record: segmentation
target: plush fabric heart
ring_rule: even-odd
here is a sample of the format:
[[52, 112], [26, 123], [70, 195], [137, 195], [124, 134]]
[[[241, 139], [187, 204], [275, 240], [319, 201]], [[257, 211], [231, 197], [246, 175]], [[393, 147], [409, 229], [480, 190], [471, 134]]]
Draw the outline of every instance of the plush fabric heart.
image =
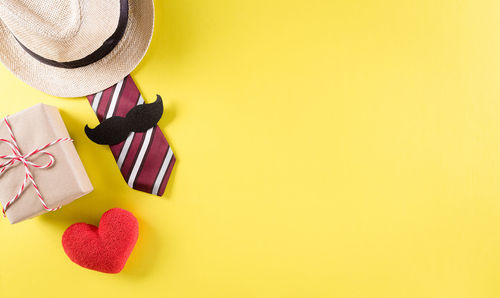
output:
[[113, 208], [104, 213], [101, 219], [98, 227], [84, 223], [76, 223], [67, 228], [62, 237], [62, 244], [65, 252], [72, 261], [81, 266], [89, 269], [107, 273], [119, 273], [125, 265], [135, 245], [138, 238], [138, 221], [131, 212], [118, 208]]

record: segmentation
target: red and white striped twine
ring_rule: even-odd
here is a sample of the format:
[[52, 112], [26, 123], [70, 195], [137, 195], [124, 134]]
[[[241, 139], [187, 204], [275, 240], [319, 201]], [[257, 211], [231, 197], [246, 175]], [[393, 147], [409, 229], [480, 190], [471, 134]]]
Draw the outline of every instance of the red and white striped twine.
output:
[[[33, 186], [40, 201], [44, 209], [48, 211], [54, 211], [59, 209], [62, 207], [52, 208], [52, 209], [47, 206], [34, 179], [29, 167], [31, 166], [36, 168], [43, 169], [51, 167], [55, 163], [55, 158], [51, 153], [44, 151], [47, 148], [61, 142], [72, 142], [72, 138], [59, 138], [41, 147], [34, 150], [27, 154], [22, 154], [18, 145], [6, 116], [4, 121], [9, 131], [11, 140], [4, 139], [0, 139], [0, 142], [5, 143], [10, 147], [13, 154], [9, 155], [0, 155], [0, 159], [5, 159], [9, 160], [0, 165], [0, 176], [4, 174], [10, 167], [14, 166], [16, 162], [22, 162], [25, 169], [25, 175], [24, 180], [17, 194], [9, 201], [5, 205], [2, 209], [2, 211], [5, 218], [7, 209], [19, 198], [30, 182]], [[39, 153], [42, 154], [47, 155], [50, 159], [48, 163], [44, 165], [39, 165], [29, 161], [29, 158]]]

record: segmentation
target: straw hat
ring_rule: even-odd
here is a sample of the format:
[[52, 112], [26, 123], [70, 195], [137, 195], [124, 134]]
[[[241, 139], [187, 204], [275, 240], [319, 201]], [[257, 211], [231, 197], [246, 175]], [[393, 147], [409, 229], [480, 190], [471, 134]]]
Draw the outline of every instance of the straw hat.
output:
[[89, 95], [105, 89], [121, 80], [133, 70], [145, 55], [153, 34], [154, 12], [153, 0], [0, 0], [0, 61], [19, 78], [33, 87], [50, 94], [62, 97], [76, 97]]

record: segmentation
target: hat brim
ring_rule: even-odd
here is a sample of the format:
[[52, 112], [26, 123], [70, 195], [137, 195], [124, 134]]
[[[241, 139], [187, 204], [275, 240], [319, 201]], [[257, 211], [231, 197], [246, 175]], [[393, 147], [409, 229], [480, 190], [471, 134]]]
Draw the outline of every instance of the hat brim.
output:
[[152, 38], [154, 26], [154, 7], [153, 0], [129, 0], [129, 18], [124, 36], [114, 49], [106, 56], [100, 60], [90, 65], [73, 69], [67, 69], [50, 66], [38, 61], [24, 50], [0, 19], [0, 61], [21, 80], [35, 88], [52, 95], [60, 97], [80, 97], [99, 92], [117, 83], [134, 70], [146, 53]]

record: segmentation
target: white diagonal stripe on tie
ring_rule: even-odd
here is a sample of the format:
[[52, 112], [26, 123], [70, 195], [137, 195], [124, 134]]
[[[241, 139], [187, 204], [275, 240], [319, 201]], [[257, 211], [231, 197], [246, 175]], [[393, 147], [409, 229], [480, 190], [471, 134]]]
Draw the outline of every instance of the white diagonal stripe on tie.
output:
[[144, 99], [143, 98], [141, 94], [137, 103], [137, 105], [143, 104], [144, 103]]
[[102, 92], [98, 92], [95, 96], [92, 104], [92, 108], [96, 113], [101, 99], [102, 97], [103, 91], [100, 91]]
[[[133, 140], [135, 134], [133, 131], [127, 138], [121, 151], [117, 160], [117, 164], [120, 170], [121, 170], [122, 167], [125, 159], [127, 155]], [[144, 102], [142, 95], [141, 95], [137, 103], [137, 105], [143, 104]]]
[[128, 181], [128, 185], [133, 188], [136, 177], [138, 173], [140, 167], [143, 161], [145, 155], [150, 143], [152, 135], [152, 133], [155, 127], [148, 129], [145, 135], [144, 141], [143, 142], [138, 156], [136, 160], [131, 173]]
[[117, 164], [120, 170], [122, 168], [123, 164], [131, 145], [135, 134], [133, 131], [127, 138], [121, 151], [118, 159], [117, 160]]
[[105, 119], [112, 117], [115, 111], [118, 100], [118, 98], [120, 94], [124, 83], [124, 78], [122, 81], [118, 82], [115, 88], [111, 101], [107, 114], [105, 117]]
[[152, 194], [158, 195], [158, 192], [162, 183], [164, 177], [166, 173], [171, 161], [173, 157], [173, 152], [171, 148], [169, 147], [167, 154], [163, 162], [158, 175], [154, 184], [153, 191], [152, 189]]

